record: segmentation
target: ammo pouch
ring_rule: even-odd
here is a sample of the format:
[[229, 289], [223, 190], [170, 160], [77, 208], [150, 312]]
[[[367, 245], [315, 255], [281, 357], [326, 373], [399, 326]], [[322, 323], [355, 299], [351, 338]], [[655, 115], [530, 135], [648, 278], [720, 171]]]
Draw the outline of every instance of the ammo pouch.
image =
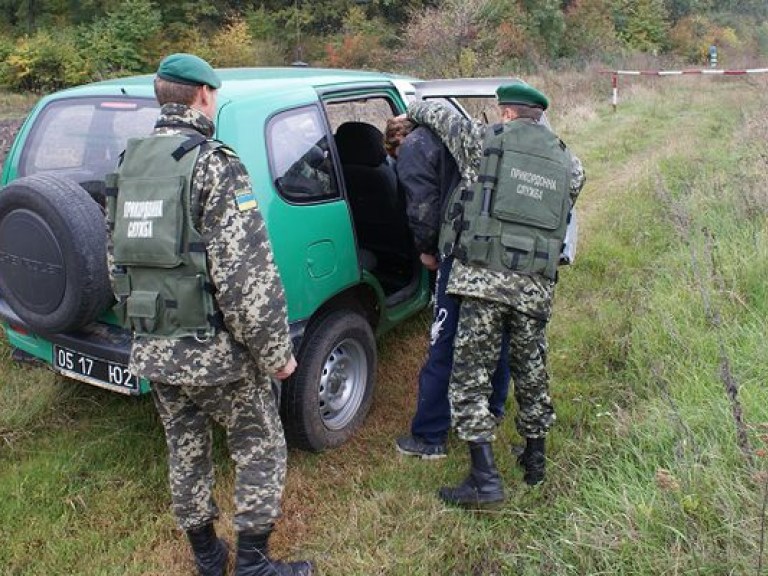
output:
[[[451, 252], [467, 264], [499, 271], [512, 271], [532, 275], [541, 275], [554, 280], [565, 235], [569, 208], [570, 156], [561, 141], [545, 127], [528, 120], [521, 119], [489, 128], [484, 145], [484, 154], [478, 179], [470, 190], [454, 191], [447, 206], [461, 203], [462, 225]], [[441, 232], [441, 245], [447, 250], [450, 246], [448, 230], [445, 224]]]
[[208, 140], [199, 135], [159, 135], [129, 141], [119, 172], [107, 176], [107, 209], [113, 241], [113, 289], [117, 302], [114, 311], [119, 321], [138, 335], [174, 338], [191, 336], [202, 339], [212, 336], [220, 324], [217, 318], [207, 266], [204, 244], [191, 219], [190, 202], [190, 183], [201, 145]]

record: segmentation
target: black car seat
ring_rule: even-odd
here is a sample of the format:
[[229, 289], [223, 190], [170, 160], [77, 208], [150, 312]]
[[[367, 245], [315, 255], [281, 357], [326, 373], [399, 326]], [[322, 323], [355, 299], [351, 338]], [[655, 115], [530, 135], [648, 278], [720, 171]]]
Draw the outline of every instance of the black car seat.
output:
[[404, 200], [398, 188], [395, 171], [386, 162], [386, 155], [383, 145], [383, 134], [377, 127], [364, 122], [346, 122], [339, 126], [335, 135], [336, 144], [341, 162], [353, 218], [360, 247], [371, 251], [378, 256], [395, 253], [408, 259], [415, 253], [411, 232], [408, 226]]

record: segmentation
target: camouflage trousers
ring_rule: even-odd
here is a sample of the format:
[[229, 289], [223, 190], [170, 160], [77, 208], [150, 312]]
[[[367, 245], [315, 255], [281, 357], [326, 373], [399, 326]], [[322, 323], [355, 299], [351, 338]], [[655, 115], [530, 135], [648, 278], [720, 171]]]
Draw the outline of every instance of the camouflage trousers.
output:
[[509, 361], [518, 409], [515, 420], [517, 429], [521, 437], [544, 438], [556, 418], [548, 390], [549, 376], [546, 367], [546, 321], [522, 314], [506, 304], [472, 297], [462, 297], [458, 326], [454, 347], [454, 359], [449, 390], [453, 425], [462, 441], [487, 442], [495, 440], [495, 421], [489, 409], [489, 398], [492, 392], [491, 377], [496, 367], [504, 330], [509, 332]]
[[213, 497], [214, 471], [212, 456], [212, 429], [214, 421], [226, 430], [228, 450], [235, 464], [234, 523], [237, 531], [266, 532], [279, 516], [286, 471], [287, 448], [269, 378], [253, 373], [247, 378], [220, 386], [172, 385], [153, 383], [152, 394], [165, 431], [169, 457], [169, 476], [174, 514], [180, 527], [185, 530], [208, 524], [218, 517], [219, 509]]

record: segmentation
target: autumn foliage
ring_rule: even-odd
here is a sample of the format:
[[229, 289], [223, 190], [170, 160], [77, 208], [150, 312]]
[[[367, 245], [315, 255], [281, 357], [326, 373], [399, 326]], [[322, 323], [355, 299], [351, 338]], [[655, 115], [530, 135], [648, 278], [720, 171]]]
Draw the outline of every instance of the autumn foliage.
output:
[[722, 64], [748, 58], [757, 59], [768, 55], [768, 4], [755, 0], [553, 0], [295, 0], [177, 2], [170, 0], [84, 0], [77, 3], [48, 0], [21, 3], [0, 1], [0, 85], [14, 90], [43, 92], [93, 80], [152, 71], [164, 54], [176, 51], [196, 52], [218, 66], [285, 65], [297, 60], [320, 66], [385, 69], [427, 77], [483, 75], [617, 61], [639, 53], [698, 66], [704, 63], [709, 45], [719, 46]]

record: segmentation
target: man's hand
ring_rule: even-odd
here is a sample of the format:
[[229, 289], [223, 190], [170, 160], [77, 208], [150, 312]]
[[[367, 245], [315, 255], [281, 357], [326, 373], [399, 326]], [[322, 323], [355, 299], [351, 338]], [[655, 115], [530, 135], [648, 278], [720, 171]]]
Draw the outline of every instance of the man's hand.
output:
[[280, 380], [284, 380], [291, 376], [295, 370], [297, 366], [297, 362], [293, 354], [285, 366], [275, 373], [275, 377]]
[[428, 270], [433, 271], [437, 270], [439, 266], [436, 256], [431, 254], [421, 253], [420, 256], [420, 261]]

